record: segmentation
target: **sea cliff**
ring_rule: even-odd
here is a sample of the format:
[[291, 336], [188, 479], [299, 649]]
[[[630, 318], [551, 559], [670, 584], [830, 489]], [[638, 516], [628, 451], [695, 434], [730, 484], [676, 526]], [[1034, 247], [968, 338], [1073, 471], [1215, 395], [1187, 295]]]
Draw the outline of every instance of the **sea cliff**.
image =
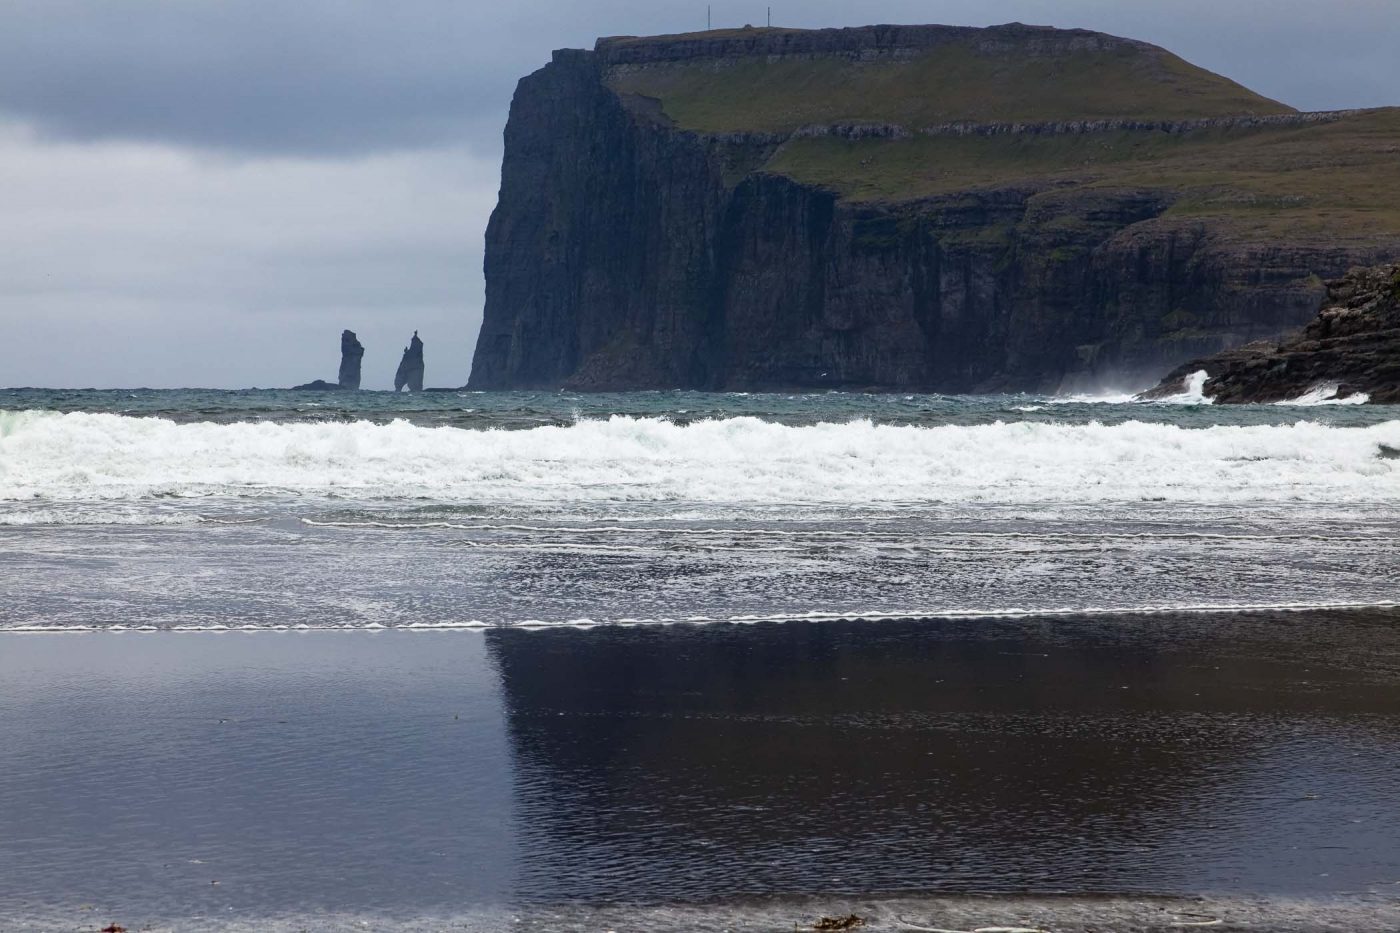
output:
[[[1375, 191], [1400, 190], [1400, 110], [1301, 114], [1145, 43], [1095, 33], [1014, 25], [990, 28], [880, 27], [834, 30], [733, 30], [674, 37], [603, 39], [592, 51], [560, 50], [551, 63], [519, 82], [506, 131], [500, 198], [486, 235], [486, 308], [470, 381], [471, 388], [703, 389], [872, 388], [961, 392], [1059, 389], [1155, 378], [1183, 361], [1297, 328], [1319, 312], [1326, 278], [1400, 254], [1400, 212], [1375, 208]], [[1371, 180], [1372, 192], [1357, 191], [1359, 173]]]

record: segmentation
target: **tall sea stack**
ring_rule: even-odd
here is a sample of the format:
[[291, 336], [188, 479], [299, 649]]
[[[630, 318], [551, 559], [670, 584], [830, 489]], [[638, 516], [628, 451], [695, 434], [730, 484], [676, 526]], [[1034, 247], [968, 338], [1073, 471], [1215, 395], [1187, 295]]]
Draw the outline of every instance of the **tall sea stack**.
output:
[[593, 50], [564, 50], [518, 84], [506, 129], [500, 195], [485, 241], [486, 305], [469, 384], [476, 389], [919, 389], [942, 392], [1041, 391], [1151, 381], [1186, 360], [1300, 327], [1320, 311], [1329, 278], [1400, 255], [1400, 196], [1400, 108], [1303, 114], [1146, 43], [1092, 32], [1010, 24], [996, 27], [886, 26], [823, 30], [741, 29], [662, 37], [600, 39]]
[[419, 392], [423, 390], [424, 372], [423, 343], [415, 330], [409, 345], [405, 349], [394, 379], [395, 392], [400, 391], [406, 386], [411, 392]]
[[339, 386], [343, 389], [359, 389], [361, 381], [361, 365], [364, 349], [354, 332], [347, 329], [343, 331], [341, 338], [341, 359], [338, 377]]
[[361, 362], [364, 351], [354, 332], [347, 329], [341, 333], [341, 359], [337, 381], [333, 383], [321, 379], [317, 379], [305, 384], [294, 386], [294, 390], [322, 391], [343, 390], [358, 390], [361, 382]]

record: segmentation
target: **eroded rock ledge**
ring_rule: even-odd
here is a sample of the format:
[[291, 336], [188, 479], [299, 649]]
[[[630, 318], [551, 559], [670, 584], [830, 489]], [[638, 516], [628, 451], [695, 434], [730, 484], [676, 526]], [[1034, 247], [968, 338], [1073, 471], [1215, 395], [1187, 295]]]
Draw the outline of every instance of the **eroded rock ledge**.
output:
[[1181, 365], [1144, 397], [1159, 398], [1179, 393], [1193, 375], [1205, 371], [1204, 395], [1219, 403], [1272, 403], [1312, 395], [1342, 400], [1364, 394], [1371, 403], [1400, 404], [1400, 263], [1355, 270], [1327, 284], [1327, 306], [1301, 331], [1278, 340], [1256, 342]]

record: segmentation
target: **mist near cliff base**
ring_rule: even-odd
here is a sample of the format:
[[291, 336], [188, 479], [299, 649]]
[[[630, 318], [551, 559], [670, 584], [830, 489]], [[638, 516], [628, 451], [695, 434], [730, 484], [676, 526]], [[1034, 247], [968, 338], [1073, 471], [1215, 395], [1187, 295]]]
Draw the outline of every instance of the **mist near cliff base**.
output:
[[1158, 369], [1112, 369], [1090, 374], [1069, 374], [1056, 386], [1053, 394], [1062, 397], [1101, 401], [1132, 401], [1143, 393], [1155, 388], [1162, 382], [1166, 373]]
[[[599, 35], [666, 33], [703, 28], [704, 4], [612, 0], [584, 5], [534, 0], [502, 7], [417, 0], [387, 7], [362, 1], [175, 5], [139, 0], [116, 6], [74, 0], [16, 0], [0, 12], [0, 243], [0, 385], [208, 387], [288, 386], [335, 376], [339, 332], [352, 328], [366, 347], [363, 387], [389, 389], [400, 352], [415, 328], [425, 339], [428, 385], [465, 385], [482, 308], [482, 234], [497, 194], [502, 129], [514, 84], [561, 47], [590, 47]], [[1268, 95], [1305, 109], [1391, 105], [1400, 86], [1400, 23], [1389, 0], [1356, 0], [1335, 4], [1186, 1], [1154, 8], [1089, 0], [926, 3], [892, 0], [861, 6], [820, 0], [774, 6], [774, 24], [807, 27], [938, 21], [978, 26], [1013, 21], [1085, 27], [1152, 41]], [[716, 27], [764, 22], [766, 4], [712, 3]]]

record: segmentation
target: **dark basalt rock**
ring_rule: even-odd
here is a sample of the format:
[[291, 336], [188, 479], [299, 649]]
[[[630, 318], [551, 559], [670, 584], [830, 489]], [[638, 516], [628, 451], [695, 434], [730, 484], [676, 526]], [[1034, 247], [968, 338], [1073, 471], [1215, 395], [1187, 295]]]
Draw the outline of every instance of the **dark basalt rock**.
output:
[[343, 331], [341, 338], [341, 360], [338, 376], [339, 387], [345, 389], [359, 389], [361, 380], [361, 361], [365, 350], [358, 340], [354, 332], [347, 329]]
[[[1323, 278], [1400, 255], [1394, 242], [1246, 239], [1172, 209], [1178, 193], [1166, 188], [1065, 187], [1051, 180], [972, 188], [915, 200], [858, 201], [762, 168], [787, 138], [763, 133], [710, 134], [677, 128], [655, 100], [619, 93], [608, 84], [612, 71], [680, 60], [835, 54], [900, 58], [907, 50], [970, 37], [994, 49], [1012, 39], [1112, 50], [1133, 43], [1096, 34], [1013, 26], [982, 32], [922, 26], [810, 32], [774, 30], [666, 40], [607, 39], [595, 51], [565, 50], [518, 84], [507, 125], [499, 202], [487, 228], [484, 260], [486, 303], [468, 388], [616, 390], [684, 388], [710, 390], [863, 389], [949, 392], [1062, 391], [1141, 380], [1191, 359], [1297, 328], [1316, 315], [1324, 299]], [[1059, 128], [992, 127], [986, 132], [1090, 133], [1092, 125], [1068, 124]]]
[[423, 343], [415, 330], [409, 345], [405, 349], [394, 379], [395, 392], [399, 391], [406, 387], [413, 392], [421, 392], [423, 388], [424, 372]]
[[1175, 395], [1193, 374], [1206, 371], [1205, 395], [1218, 403], [1267, 403], [1299, 398], [1316, 390], [1335, 389], [1334, 399], [1365, 393], [1373, 404], [1400, 404], [1400, 263], [1353, 271], [1344, 277], [1327, 283], [1327, 305], [1307, 327], [1278, 341], [1260, 341], [1187, 363], [1170, 373], [1159, 386], [1144, 394], [1145, 399]]
[[294, 391], [340, 391], [343, 387], [337, 383], [331, 383], [321, 379], [317, 379], [309, 383], [292, 387]]

